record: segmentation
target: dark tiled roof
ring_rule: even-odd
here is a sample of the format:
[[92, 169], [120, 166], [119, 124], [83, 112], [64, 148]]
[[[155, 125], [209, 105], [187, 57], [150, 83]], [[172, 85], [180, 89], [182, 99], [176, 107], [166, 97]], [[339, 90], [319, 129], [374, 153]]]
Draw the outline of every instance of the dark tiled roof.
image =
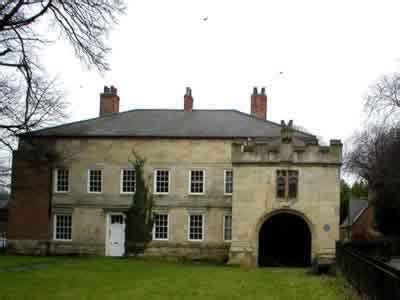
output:
[[0, 209], [2, 209], [7, 208], [8, 204], [8, 200], [0, 200]]
[[[281, 125], [269, 121], [260, 119], [251, 115], [235, 110], [194, 110], [191, 112], [186, 112], [182, 110], [132, 110], [124, 112], [112, 114], [96, 118], [62, 125], [54, 127], [31, 132], [30, 134], [36, 136], [77, 137], [144, 137], [207, 138], [234, 138], [239, 137], [244, 138], [251, 137], [255, 138], [276, 137], [280, 136]], [[315, 140], [316, 136], [306, 133], [296, 131], [295, 136], [305, 140]]]
[[367, 208], [369, 204], [367, 200], [361, 199], [351, 199], [349, 202], [349, 215], [343, 222], [341, 226], [347, 226], [354, 224], [365, 209]]
[[9, 201], [9, 194], [7, 193], [0, 193], [0, 209], [7, 208]]

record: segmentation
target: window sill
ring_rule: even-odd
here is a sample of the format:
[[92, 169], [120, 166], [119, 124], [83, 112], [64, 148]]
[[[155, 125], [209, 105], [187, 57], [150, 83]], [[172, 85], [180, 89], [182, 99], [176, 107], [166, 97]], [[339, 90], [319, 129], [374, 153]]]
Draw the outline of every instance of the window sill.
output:
[[204, 242], [204, 239], [199, 240], [195, 239], [196, 240], [190, 239], [187, 240], [190, 242], [195, 242], [193, 243], [199, 242], [197, 243]]
[[53, 191], [54, 194], [67, 194], [71, 191]]

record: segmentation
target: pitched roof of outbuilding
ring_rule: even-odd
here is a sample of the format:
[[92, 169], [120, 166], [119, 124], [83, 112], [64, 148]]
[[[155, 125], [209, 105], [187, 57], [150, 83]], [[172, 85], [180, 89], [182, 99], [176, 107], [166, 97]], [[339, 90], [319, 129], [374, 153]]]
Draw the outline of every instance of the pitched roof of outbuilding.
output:
[[[92, 119], [75, 122], [31, 132], [29, 135], [38, 136], [71, 137], [128, 137], [193, 138], [245, 138], [249, 137], [256, 138], [276, 137], [280, 136], [281, 126], [276, 123], [258, 118], [248, 114], [235, 110], [195, 110], [188, 112], [181, 110], [149, 110], [137, 109], [124, 112], [111, 114]], [[317, 140], [314, 135], [295, 130], [294, 135], [303, 140]]]
[[7, 208], [9, 201], [9, 195], [10, 197], [9, 193], [5, 192], [1, 192], [0, 190], [0, 209], [2, 209]]
[[343, 222], [341, 226], [344, 227], [351, 225], [353, 225], [361, 215], [368, 207], [369, 206], [369, 202], [367, 200], [363, 199], [350, 199], [349, 204], [349, 215]]
[[9, 200], [8, 199], [6, 200], [0, 200], [0, 209], [2, 209], [7, 208]]

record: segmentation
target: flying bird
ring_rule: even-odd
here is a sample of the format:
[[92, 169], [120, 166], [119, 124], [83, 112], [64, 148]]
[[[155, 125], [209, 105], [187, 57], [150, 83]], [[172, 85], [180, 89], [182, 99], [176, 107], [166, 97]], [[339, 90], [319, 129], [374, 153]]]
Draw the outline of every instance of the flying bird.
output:
[[204, 22], [208, 20], [208, 15], [207, 17], [203, 17], [202, 19]]

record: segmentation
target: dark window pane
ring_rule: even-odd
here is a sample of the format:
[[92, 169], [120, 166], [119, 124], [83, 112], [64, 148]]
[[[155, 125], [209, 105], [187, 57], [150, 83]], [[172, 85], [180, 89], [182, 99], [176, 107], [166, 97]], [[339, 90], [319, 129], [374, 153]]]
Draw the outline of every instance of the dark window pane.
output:
[[56, 172], [56, 191], [59, 192], [68, 192], [69, 188], [69, 170], [67, 169], [57, 169]]
[[133, 193], [135, 192], [136, 184], [136, 174], [134, 169], [124, 169], [122, 172], [122, 192], [125, 193]]
[[169, 191], [169, 170], [156, 170], [155, 178], [156, 182], [155, 187], [156, 193], [168, 193]]
[[225, 171], [225, 193], [227, 194], [231, 194], [233, 191], [233, 172], [232, 170], [229, 170]]
[[192, 170], [191, 173], [191, 179], [190, 192], [193, 193], [203, 193], [204, 191], [204, 171], [202, 170]]
[[154, 233], [153, 238], [156, 239], [163, 240], [167, 240], [168, 238], [168, 214], [154, 214]]
[[189, 239], [192, 240], [202, 240], [203, 238], [203, 216], [201, 215], [192, 215], [190, 216], [189, 225]]
[[70, 215], [55, 215], [55, 229], [54, 227], [55, 233], [55, 239], [60, 240], [71, 240], [72, 224], [72, 216]]
[[232, 239], [232, 217], [231, 215], [227, 215], [225, 216], [224, 217], [224, 240], [229, 241]]
[[280, 175], [277, 179], [277, 198], [284, 198], [285, 196], [285, 188], [286, 184], [285, 177], [281, 176]]
[[298, 172], [296, 171], [289, 171], [289, 198], [295, 198], [297, 197], [298, 185]]
[[102, 192], [102, 170], [90, 170], [89, 173], [89, 192]]

